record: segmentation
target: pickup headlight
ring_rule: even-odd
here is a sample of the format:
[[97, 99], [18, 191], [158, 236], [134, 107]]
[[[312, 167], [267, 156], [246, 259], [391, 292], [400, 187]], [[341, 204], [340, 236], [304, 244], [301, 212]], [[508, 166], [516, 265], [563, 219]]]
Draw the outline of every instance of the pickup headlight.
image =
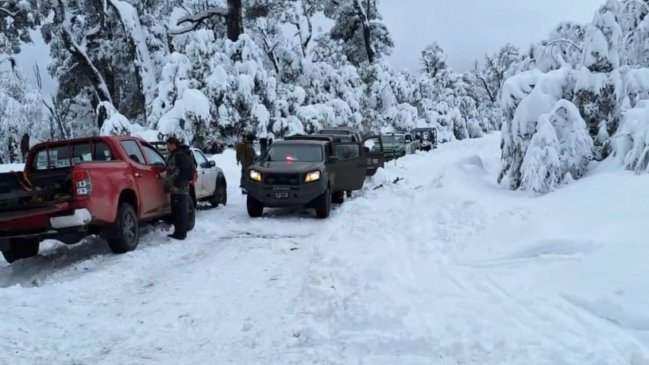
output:
[[314, 171], [306, 174], [305, 181], [307, 183], [317, 181], [319, 180], [321, 176], [321, 172], [319, 171]]
[[262, 180], [262, 176], [260, 172], [256, 170], [250, 170], [250, 171], [249, 175], [251, 180], [259, 182], [263, 181]]

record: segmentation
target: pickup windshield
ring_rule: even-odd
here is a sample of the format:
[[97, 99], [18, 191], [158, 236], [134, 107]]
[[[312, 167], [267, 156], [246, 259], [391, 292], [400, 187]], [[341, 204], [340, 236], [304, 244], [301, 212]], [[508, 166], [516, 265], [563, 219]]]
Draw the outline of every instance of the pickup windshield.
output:
[[405, 139], [403, 135], [387, 135], [382, 137], [383, 142], [389, 144], [401, 144], [405, 143]]
[[323, 161], [322, 147], [317, 145], [297, 144], [275, 144], [268, 150], [268, 161], [283, 161], [306, 162], [318, 162]]
[[108, 145], [100, 141], [84, 141], [79, 143], [51, 146], [45, 146], [34, 154], [31, 166], [34, 171], [38, 171], [67, 168], [81, 162], [94, 161], [112, 161], [114, 158]]

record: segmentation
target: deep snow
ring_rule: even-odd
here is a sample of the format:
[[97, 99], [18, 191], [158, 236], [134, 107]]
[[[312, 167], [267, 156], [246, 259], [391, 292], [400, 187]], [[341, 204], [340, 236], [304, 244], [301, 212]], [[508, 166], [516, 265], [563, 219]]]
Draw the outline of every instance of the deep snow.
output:
[[214, 158], [228, 176], [229, 206], [201, 211], [189, 241], [181, 243], [167, 241], [165, 227], [148, 228], [136, 252], [112, 256], [104, 243], [93, 238], [73, 247], [47, 242], [41, 256], [11, 265], [0, 263], [0, 324], [0, 364], [500, 364], [648, 364], [649, 288], [644, 235], [649, 207], [641, 198], [649, 178], [603, 165], [584, 178], [541, 198], [506, 190], [495, 183], [500, 164], [499, 133], [484, 138], [444, 144], [431, 153], [419, 153], [390, 163], [325, 221], [291, 210], [269, 210], [262, 219], [248, 219], [243, 196], [238, 191], [239, 169], [230, 150]]

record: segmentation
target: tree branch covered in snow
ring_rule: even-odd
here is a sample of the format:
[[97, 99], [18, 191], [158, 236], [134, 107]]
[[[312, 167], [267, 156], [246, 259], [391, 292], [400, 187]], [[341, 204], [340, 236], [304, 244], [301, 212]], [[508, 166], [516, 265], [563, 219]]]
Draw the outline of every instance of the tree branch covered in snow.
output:
[[229, 12], [228, 8], [218, 7], [213, 7], [204, 11], [194, 14], [190, 14], [179, 18], [176, 23], [177, 26], [180, 26], [184, 24], [189, 24], [185, 27], [180, 29], [174, 30], [170, 30], [168, 34], [175, 35], [179, 35], [187, 33], [197, 29], [208, 19], [214, 17], [222, 17], [224, 18], [228, 16]]
[[64, 27], [63, 32], [63, 41], [67, 49], [73, 56], [78, 63], [82, 71], [92, 84], [95, 90], [96, 95], [100, 101], [107, 101], [112, 103], [112, 98], [105, 81], [102, 75], [95, 66], [81, 46], [74, 40], [72, 35], [68, 29]]

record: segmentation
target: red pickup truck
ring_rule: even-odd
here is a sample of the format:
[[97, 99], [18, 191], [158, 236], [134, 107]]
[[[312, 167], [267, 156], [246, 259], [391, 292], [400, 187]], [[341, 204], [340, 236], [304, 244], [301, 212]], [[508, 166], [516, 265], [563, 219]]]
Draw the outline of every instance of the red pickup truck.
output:
[[[101, 136], [42, 143], [32, 147], [27, 156], [24, 171], [0, 174], [0, 249], [8, 262], [35, 256], [43, 239], [55, 239], [65, 243], [75, 243], [90, 234], [97, 234], [105, 238], [113, 253], [122, 253], [133, 250], [139, 245], [139, 223], [167, 218], [170, 213], [170, 197], [164, 186], [165, 160], [155, 147], [143, 140], [135, 137]], [[195, 216], [194, 203], [190, 208], [190, 229], [194, 224]]]

